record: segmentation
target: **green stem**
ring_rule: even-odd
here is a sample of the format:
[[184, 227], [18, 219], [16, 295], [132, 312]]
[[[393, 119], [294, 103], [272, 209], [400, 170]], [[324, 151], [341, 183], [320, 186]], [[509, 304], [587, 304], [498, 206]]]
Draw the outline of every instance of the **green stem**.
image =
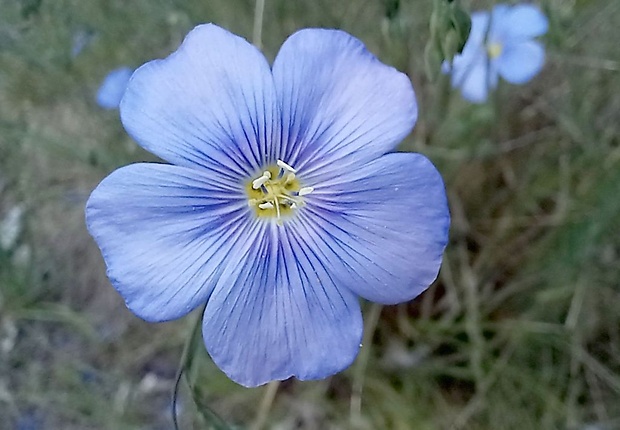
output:
[[271, 381], [266, 387], [265, 394], [262, 401], [256, 418], [254, 422], [251, 427], [251, 430], [262, 430], [267, 420], [268, 415], [270, 411], [280, 384], [280, 381]]
[[370, 308], [365, 330], [362, 341], [362, 349], [358, 358], [354, 372], [350, 409], [350, 420], [352, 427], [357, 427], [361, 419], [361, 411], [362, 395], [364, 384], [367, 365], [369, 360], [372, 343], [372, 339], [374, 335], [383, 306], [379, 304], [373, 303]]
[[190, 333], [185, 343], [177, 373], [173, 394], [172, 405], [172, 417], [175, 430], [179, 430], [176, 408], [181, 379], [183, 376], [192, 393], [192, 397], [197, 405], [199, 411], [207, 425], [206, 429], [211, 430], [229, 430], [233, 429], [212, 410], [202, 402], [199, 403], [195, 400], [200, 396], [195, 384], [191, 381], [187, 371], [191, 369], [194, 364], [194, 351], [201, 347], [202, 337], [200, 334], [200, 329], [206, 303], [197, 314]]
[[431, 111], [428, 129], [427, 143], [432, 144], [434, 141], [437, 130], [439, 129], [449, 109], [450, 100], [451, 94], [450, 75], [441, 73], [438, 78], [436, 87], [437, 91]]
[[253, 42], [255, 46], [260, 50], [262, 46], [262, 31], [264, 14], [265, 0], [256, 0], [255, 7], [254, 19], [253, 38]]
[[175, 380], [175, 383], [173, 391], [172, 406], [172, 417], [175, 430], [179, 430], [177, 418], [177, 405], [178, 393], [182, 376], [186, 368], [189, 361], [189, 352], [193, 344], [193, 340], [196, 335], [198, 328], [201, 324], [204, 307], [202, 311], [196, 318], [193, 324], [190, 334], [186, 340], [183, 349], [180, 361]]

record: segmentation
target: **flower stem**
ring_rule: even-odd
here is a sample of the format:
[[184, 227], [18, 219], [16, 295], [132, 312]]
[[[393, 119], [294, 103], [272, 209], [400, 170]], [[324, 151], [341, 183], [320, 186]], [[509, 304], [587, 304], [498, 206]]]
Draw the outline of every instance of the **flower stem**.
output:
[[441, 126], [444, 119], [446, 118], [450, 103], [451, 90], [450, 81], [450, 75], [446, 75], [442, 73], [438, 76], [437, 83], [435, 90], [435, 97], [430, 110], [430, 117], [428, 122], [427, 139], [427, 143], [432, 144], [436, 136], [437, 131]]
[[362, 349], [358, 358], [354, 371], [352, 391], [350, 407], [350, 422], [352, 427], [357, 428], [361, 420], [361, 411], [362, 395], [365, 377], [365, 373], [370, 355], [372, 343], [372, 339], [374, 335], [383, 306], [374, 302], [370, 308], [368, 317], [362, 341]]
[[256, 417], [251, 427], [251, 430], [262, 430], [265, 424], [270, 410], [274, 400], [280, 384], [280, 381], [271, 381], [266, 387], [265, 394], [263, 398]]
[[192, 393], [192, 397], [197, 406], [199, 411], [207, 425], [209, 430], [231, 430], [231, 427], [223, 420], [218, 415], [202, 402], [196, 401], [200, 398], [196, 385], [192, 381], [188, 373], [195, 365], [194, 354], [199, 344], [202, 348], [201, 341], [202, 339], [199, 328], [201, 327], [202, 319], [206, 303], [197, 314], [191, 330], [184, 346], [176, 377], [173, 394], [172, 403], [172, 417], [174, 429], [179, 430], [177, 415], [177, 401], [181, 380], [183, 376]]
[[193, 340], [196, 335], [199, 326], [201, 325], [202, 313], [200, 313], [196, 318], [192, 326], [190, 333], [185, 342], [175, 380], [172, 399], [172, 418], [175, 430], [179, 430], [177, 418], [177, 402], [181, 379], [189, 361], [189, 352], [193, 344]]
[[254, 19], [253, 38], [253, 42], [255, 46], [260, 50], [262, 46], [262, 34], [263, 20], [264, 14], [265, 0], [256, 0], [255, 7]]

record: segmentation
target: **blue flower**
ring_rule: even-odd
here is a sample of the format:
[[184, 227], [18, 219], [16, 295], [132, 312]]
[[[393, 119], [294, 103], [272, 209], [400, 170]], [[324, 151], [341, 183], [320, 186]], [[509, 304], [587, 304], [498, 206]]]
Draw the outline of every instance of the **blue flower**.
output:
[[447, 239], [449, 216], [443, 181], [434, 166], [421, 154], [389, 153], [411, 131], [417, 116], [417, 106], [409, 78], [378, 61], [358, 40], [341, 31], [317, 29], [299, 30], [284, 43], [271, 69], [261, 52], [244, 40], [214, 25], [201, 25], [190, 32], [179, 49], [167, 58], [146, 63], [134, 73], [120, 107], [122, 121], [129, 134], [144, 148], [172, 164], [140, 163], [117, 169], [94, 190], [86, 206], [87, 226], [103, 253], [109, 278], [132, 312], [149, 322], [173, 320], [206, 303], [203, 319], [203, 339], [212, 359], [232, 380], [249, 387], [294, 376], [303, 380], [324, 378], [349, 366], [359, 351], [363, 327], [358, 296], [381, 303], [394, 304], [415, 298], [436, 278]]
[[451, 83], [454, 88], [460, 88], [464, 98], [470, 102], [479, 103], [486, 101], [489, 89], [496, 88], [499, 75], [512, 84], [523, 84], [533, 78], [544, 66], [544, 46], [533, 38], [547, 33], [548, 22], [544, 14], [534, 5], [526, 4], [511, 6], [501, 4], [495, 6], [491, 12], [477, 12], [472, 14], [472, 25], [469, 37], [461, 54], [454, 57], [452, 64], [444, 63], [444, 72], [451, 72]]
[[118, 108], [121, 100], [125, 92], [129, 80], [133, 73], [133, 69], [126, 67], [121, 67], [110, 72], [105, 78], [98, 90], [96, 97], [97, 104], [104, 109], [114, 109]]

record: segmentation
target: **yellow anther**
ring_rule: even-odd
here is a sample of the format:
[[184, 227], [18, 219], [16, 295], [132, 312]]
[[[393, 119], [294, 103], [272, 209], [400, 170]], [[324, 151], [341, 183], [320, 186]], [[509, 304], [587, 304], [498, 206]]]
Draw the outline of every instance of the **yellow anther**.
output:
[[314, 191], [314, 187], [303, 187], [298, 191], [298, 195], [301, 196], [307, 195], [313, 192]]
[[494, 59], [500, 56], [503, 50], [503, 46], [500, 43], [494, 42], [487, 44], [487, 50], [488, 54], [491, 59]]
[[[256, 179], [252, 182], [252, 188], [256, 190], [260, 188], [267, 182], [268, 182], [271, 177], [270, 173], [268, 177], [265, 173], [263, 175]], [[270, 172], [265, 172], [268, 173]]]
[[248, 206], [255, 208], [256, 216], [263, 217], [271, 217], [276, 218], [277, 225], [282, 225], [285, 218], [304, 205], [304, 196], [313, 192], [314, 187], [302, 187], [295, 174], [296, 170], [291, 166], [281, 160], [277, 160], [276, 165], [269, 166], [259, 177], [247, 182], [246, 187], [246, 191], [248, 198]]
[[296, 173], [296, 169], [295, 169], [283, 161], [281, 160], [277, 160], [277, 163], [276, 161], [277, 166], [283, 169], [292, 173]]

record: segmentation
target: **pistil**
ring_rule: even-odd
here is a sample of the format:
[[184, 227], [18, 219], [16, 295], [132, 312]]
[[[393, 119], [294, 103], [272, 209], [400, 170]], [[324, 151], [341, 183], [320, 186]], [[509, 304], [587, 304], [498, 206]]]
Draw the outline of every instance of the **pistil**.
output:
[[276, 165], [268, 167], [260, 176], [249, 182], [246, 188], [248, 196], [248, 204], [256, 209], [256, 214], [261, 217], [276, 217], [278, 225], [282, 225], [282, 217], [293, 214], [293, 211], [304, 205], [304, 197], [313, 192], [315, 188], [308, 186], [302, 187], [296, 175], [297, 171], [293, 167], [281, 160], [277, 160]]

